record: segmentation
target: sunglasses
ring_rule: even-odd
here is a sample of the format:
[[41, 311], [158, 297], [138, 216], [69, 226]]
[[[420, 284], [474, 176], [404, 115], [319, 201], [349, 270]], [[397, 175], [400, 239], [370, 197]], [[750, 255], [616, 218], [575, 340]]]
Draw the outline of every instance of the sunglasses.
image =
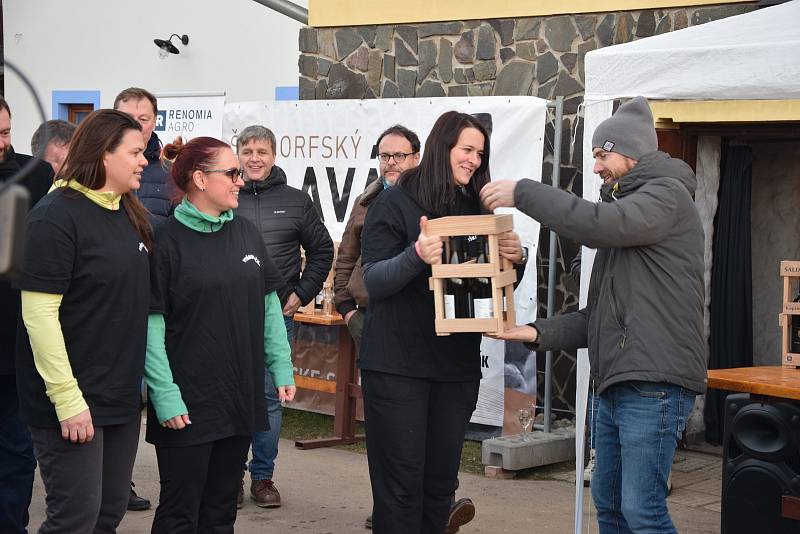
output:
[[227, 169], [218, 169], [204, 170], [205, 173], [221, 173], [230, 178], [233, 183], [236, 183], [239, 178], [243, 175], [243, 170], [239, 168], [231, 168]]

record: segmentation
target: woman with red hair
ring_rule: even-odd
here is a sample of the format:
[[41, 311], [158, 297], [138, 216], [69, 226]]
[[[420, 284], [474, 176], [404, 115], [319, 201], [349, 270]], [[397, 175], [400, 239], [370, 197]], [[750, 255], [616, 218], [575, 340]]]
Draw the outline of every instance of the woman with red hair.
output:
[[263, 387], [265, 372], [271, 373], [282, 401], [294, 399], [293, 369], [279, 300], [275, 291], [283, 283], [254, 224], [233, 214], [243, 182], [238, 160], [228, 145], [211, 137], [198, 137], [185, 144], [168, 144], [164, 150], [164, 159], [171, 161], [171, 177], [184, 196], [172, 215], [156, 229], [154, 258], [151, 264], [151, 303], [148, 329], [145, 374], [149, 392], [147, 441], [155, 445], [161, 482], [160, 499], [151, 532], [173, 534], [203, 532], [232, 533], [236, 515], [236, 503], [252, 433], [265, 430], [268, 425]]

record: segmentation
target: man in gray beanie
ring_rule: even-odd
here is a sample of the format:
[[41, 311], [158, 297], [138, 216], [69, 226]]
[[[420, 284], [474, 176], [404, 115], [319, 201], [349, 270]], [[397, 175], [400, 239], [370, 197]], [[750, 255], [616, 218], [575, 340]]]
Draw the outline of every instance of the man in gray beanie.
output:
[[703, 333], [703, 231], [692, 197], [697, 181], [689, 165], [658, 150], [652, 115], [645, 99], [639, 96], [622, 105], [614, 115], [599, 125], [592, 138], [595, 173], [602, 177], [601, 202], [594, 203], [532, 180], [490, 182], [480, 194], [488, 209], [512, 205], [565, 237], [597, 250], [590, 281], [587, 306], [578, 311], [516, 327], [497, 337], [524, 342], [534, 351], [588, 347], [592, 378], [599, 401], [595, 419], [596, 464], [591, 486], [600, 532], [676, 533], [666, 506], [667, 481], [676, 447], [697, 394], [706, 391], [706, 344]]

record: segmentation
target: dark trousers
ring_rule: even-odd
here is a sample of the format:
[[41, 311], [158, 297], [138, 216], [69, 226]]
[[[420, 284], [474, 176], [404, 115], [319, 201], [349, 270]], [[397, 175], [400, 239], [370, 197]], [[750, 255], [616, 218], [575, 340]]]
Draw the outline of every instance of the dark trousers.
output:
[[369, 371], [361, 371], [369, 466], [373, 497], [373, 531], [377, 534], [441, 534], [445, 529], [451, 504], [451, 497], [455, 487], [466, 428], [477, 401], [479, 381], [459, 382], [439, 382]]
[[233, 534], [236, 517], [236, 502], [251, 436], [234, 436], [212, 442], [186, 447], [156, 447], [156, 451], [161, 485], [160, 498], [151, 530], [151, 534]]
[[25, 533], [29, 518], [28, 509], [31, 499], [36, 463], [29, 429], [19, 416], [16, 384], [14, 375], [2, 375], [0, 379], [0, 532], [10, 534]]
[[46, 490], [46, 518], [38, 533], [91, 534], [114, 533], [125, 513], [129, 497], [131, 476], [137, 448], [140, 425], [139, 414], [128, 423], [96, 427], [93, 441], [83, 444], [71, 442], [62, 438], [60, 429], [31, 427], [31, 432], [42, 479]]

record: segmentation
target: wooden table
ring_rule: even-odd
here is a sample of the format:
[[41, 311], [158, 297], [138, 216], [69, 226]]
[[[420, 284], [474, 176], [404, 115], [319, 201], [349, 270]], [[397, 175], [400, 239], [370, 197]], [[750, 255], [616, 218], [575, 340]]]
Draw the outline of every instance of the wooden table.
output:
[[354, 443], [363, 440], [365, 436], [356, 434], [356, 400], [362, 396], [360, 386], [357, 382], [357, 373], [355, 365], [356, 356], [354, 344], [346, 324], [341, 315], [335, 312], [329, 316], [317, 311], [313, 313], [298, 312], [293, 317], [296, 322], [307, 324], [335, 327], [339, 327], [338, 352], [336, 382], [298, 375], [294, 375], [296, 387], [335, 394], [334, 427], [334, 436], [326, 438], [295, 441], [296, 448], [309, 449]]
[[771, 397], [800, 400], [800, 369], [777, 366], [755, 367], [708, 370], [708, 387], [725, 390], [743, 392]]

